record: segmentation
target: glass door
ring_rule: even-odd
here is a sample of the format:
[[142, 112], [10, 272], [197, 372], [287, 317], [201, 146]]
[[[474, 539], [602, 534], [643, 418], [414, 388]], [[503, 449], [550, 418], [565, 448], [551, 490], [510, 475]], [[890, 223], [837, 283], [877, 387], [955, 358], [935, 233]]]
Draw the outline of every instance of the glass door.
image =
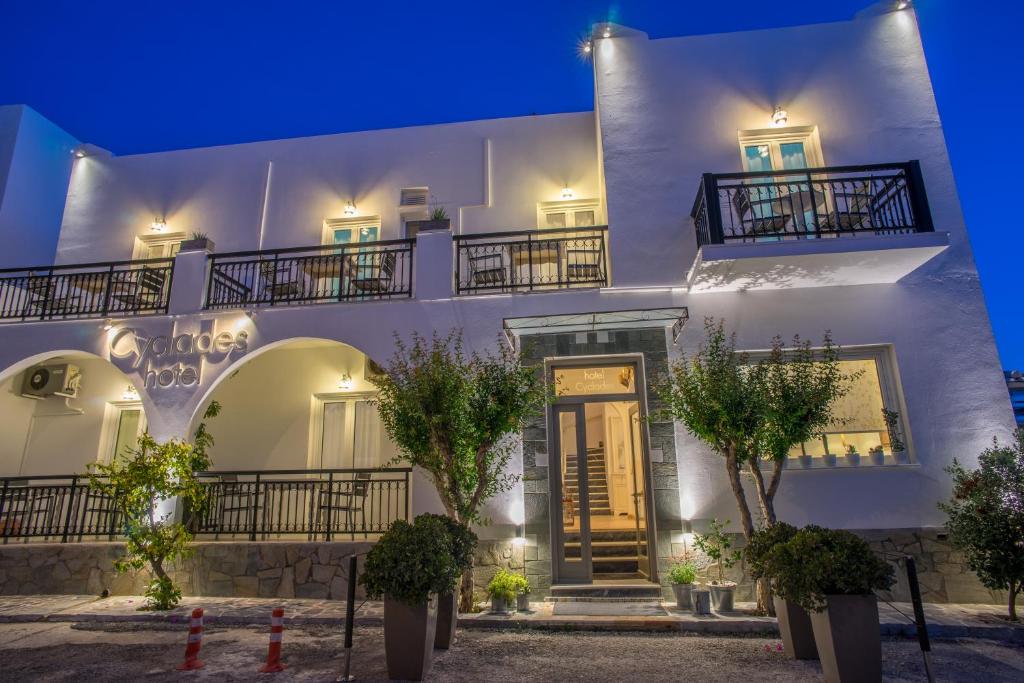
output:
[[559, 539], [556, 548], [557, 575], [560, 582], [572, 582], [589, 583], [592, 579], [592, 551], [590, 537], [589, 493], [588, 486], [584, 412], [582, 405], [570, 406], [555, 406], [554, 412], [556, 464], [553, 468], [555, 491], [559, 493], [555, 507], [558, 514]]
[[643, 449], [639, 406], [633, 404], [629, 411], [630, 435], [630, 452], [633, 490], [632, 494], [635, 524], [637, 564], [637, 572], [647, 577], [651, 577], [651, 570], [646, 533], [646, 490], [644, 478]]

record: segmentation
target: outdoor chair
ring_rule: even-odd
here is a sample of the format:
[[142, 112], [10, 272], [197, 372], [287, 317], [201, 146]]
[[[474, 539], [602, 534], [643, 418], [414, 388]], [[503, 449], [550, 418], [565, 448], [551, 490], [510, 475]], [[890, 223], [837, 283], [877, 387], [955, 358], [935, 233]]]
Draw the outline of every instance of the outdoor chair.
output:
[[111, 292], [112, 298], [123, 304], [123, 310], [143, 310], [157, 307], [163, 299], [165, 284], [165, 276], [164, 271], [143, 266], [137, 270], [122, 271], [114, 274], [115, 278], [112, 282]]
[[495, 252], [467, 257], [470, 284], [474, 287], [483, 288], [502, 287], [506, 286], [507, 272], [504, 263], [503, 252]]
[[603, 252], [599, 249], [566, 249], [566, 276], [569, 283], [591, 283], [603, 281], [602, 268]]
[[[356, 533], [355, 516], [359, 513], [365, 536], [365, 505], [369, 490], [371, 472], [357, 472], [352, 481], [331, 481], [331, 488], [327, 490], [321, 489], [317, 506], [318, 516], [316, 527], [317, 531], [323, 534], [348, 531], [353, 541]], [[339, 528], [339, 520], [344, 523]]]
[[868, 181], [856, 183], [848, 188], [841, 183], [835, 188], [834, 203], [827, 215], [821, 218], [821, 230], [827, 232], [843, 232], [870, 229], [872, 225], [871, 216], [872, 195], [870, 186]]
[[778, 194], [777, 190], [774, 186], [758, 187], [741, 186], [736, 188], [732, 196], [733, 205], [741, 226], [742, 234], [757, 237], [784, 234], [786, 226], [792, 219], [792, 213]]
[[299, 281], [293, 276], [290, 267], [274, 260], [260, 261], [260, 273], [262, 284], [263, 299], [285, 300], [297, 297], [300, 291]]
[[355, 259], [351, 269], [353, 275], [350, 280], [351, 286], [361, 294], [386, 294], [390, 292], [396, 266], [396, 255], [394, 251], [379, 252], [356, 253], [349, 258]]

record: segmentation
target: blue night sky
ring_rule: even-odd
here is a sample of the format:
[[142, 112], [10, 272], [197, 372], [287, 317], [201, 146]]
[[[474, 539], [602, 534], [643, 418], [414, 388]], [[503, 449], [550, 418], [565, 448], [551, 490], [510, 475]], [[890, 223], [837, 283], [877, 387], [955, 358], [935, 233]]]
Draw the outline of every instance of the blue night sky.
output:
[[[457, 2], [152, 2], [3, 0], [0, 11], [0, 103], [27, 103], [78, 138], [124, 154], [396, 126], [593, 109], [592, 75], [575, 51], [575, 42], [593, 22], [609, 19], [646, 31], [653, 37], [733, 31], [847, 19], [871, 0], [682, 2], [631, 1]], [[1024, 369], [1024, 324], [1019, 316], [1024, 245], [1024, 194], [1006, 181], [1015, 176], [1017, 150], [1008, 126], [1024, 108], [1021, 91], [1022, 51], [1019, 27], [1024, 24], [1024, 3], [1003, 1], [916, 0], [932, 76], [975, 252], [1004, 365]]]

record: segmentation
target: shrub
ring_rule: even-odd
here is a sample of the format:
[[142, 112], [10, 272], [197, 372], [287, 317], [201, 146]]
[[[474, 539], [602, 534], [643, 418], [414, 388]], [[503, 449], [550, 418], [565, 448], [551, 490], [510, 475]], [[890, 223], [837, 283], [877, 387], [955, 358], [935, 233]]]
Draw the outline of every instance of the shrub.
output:
[[460, 573], [472, 567], [478, 539], [477, 535], [467, 526], [445, 515], [425, 513], [416, 518], [424, 517], [432, 518], [445, 527], [451, 544], [453, 560], [458, 571]]
[[877, 590], [890, 588], [894, 582], [893, 568], [872, 552], [865, 541], [851, 532], [808, 526], [798, 531], [788, 542], [776, 544], [768, 554], [763, 570], [773, 579], [776, 595], [809, 611], [821, 611], [826, 605], [826, 595], [865, 595]]
[[776, 545], [788, 542], [799, 531], [795, 526], [782, 522], [778, 522], [756, 531], [744, 550], [744, 556], [750, 568], [752, 579], [770, 578], [766, 572], [766, 563], [770, 552]]
[[371, 599], [379, 599], [383, 596], [414, 606], [426, 602], [432, 593], [443, 594], [453, 592], [462, 570], [456, 563], [455, 551], [448, 527], [437, 515], [419, 515], [412, 524], [401, 520], [395, 521], [368, 553], [360, 580]]
[[517, 594], [521, 592], [529, 592], [529, 585], [527, 580], [522, 576], [504, 569], [499, 569], [486, 588], [487, 594], [491, 597], [497, 597], [503, 599], [508, 602], [515, 600]]
[[711, 582], [716, 585], [725, 583], [724, 578], [724, 570], [733, 567], [739, 558], [739, 552], [732, 550], [732, 539], [724, 530], [729, 523], [729, 519], [724, 523], [714, 518], [710, 523], [708, 534], [697, 534], [694, 538], [694, 543], [697, 548], [711, 559], [718, 568], [718, 579]]
[[683, 585], [693, 584], [696, 578], [696, 569], [693, 563], [689, 562], [685, 562], [672, 565], [669, 570], [669, 576], [671, 583]]

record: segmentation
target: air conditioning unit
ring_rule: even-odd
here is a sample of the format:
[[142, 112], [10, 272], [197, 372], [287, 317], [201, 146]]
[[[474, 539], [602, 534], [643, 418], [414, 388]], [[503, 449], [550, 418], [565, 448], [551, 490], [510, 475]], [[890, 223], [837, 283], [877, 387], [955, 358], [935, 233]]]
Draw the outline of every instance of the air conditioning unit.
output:
[[35, 366], [26, 371], [23, 382], [22, 396], [35, 399], [43, 399], [49, 396], [60, 396], [70, 398], [77, 397], [81, 376], [80, 370], [77, 366], [69, 364], [55, 365]]

